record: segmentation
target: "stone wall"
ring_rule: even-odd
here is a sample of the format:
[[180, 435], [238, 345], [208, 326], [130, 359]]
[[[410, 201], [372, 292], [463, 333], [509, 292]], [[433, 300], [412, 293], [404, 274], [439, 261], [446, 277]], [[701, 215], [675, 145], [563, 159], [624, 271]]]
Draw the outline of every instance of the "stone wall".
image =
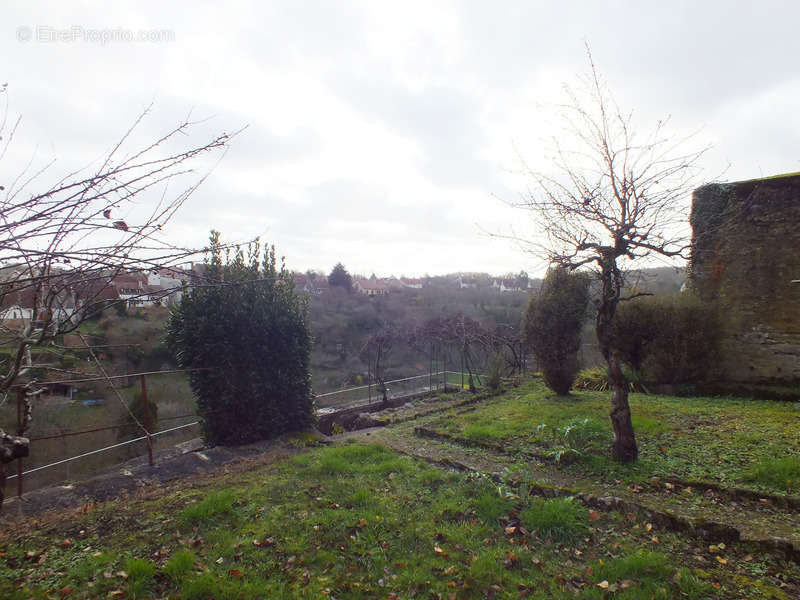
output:
[[692, 259], [689, 271], [689, 280], [699, 298], [716, 303], [724, 329], [719, 376], [723, 381], [764, 384], [795, 384], [800, 382], [800, 283], [792, 284], [791, 280], [800, 280], [800, 173], [786, 176], [724, 184], [709, 184], [694, 191], [691, 221], [693, 230]]

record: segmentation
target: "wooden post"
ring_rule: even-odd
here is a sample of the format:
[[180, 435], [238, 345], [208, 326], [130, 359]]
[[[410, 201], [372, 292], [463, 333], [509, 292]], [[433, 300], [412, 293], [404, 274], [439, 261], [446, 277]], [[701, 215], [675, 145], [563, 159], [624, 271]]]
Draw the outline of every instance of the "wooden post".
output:
[[[23, 389], [18, 389], [17, 396], [17, 434], [21, 436], [23, 433], [23, 413], [24, 395], [25, 393]], [[23, 467], [22, 458], [17, 458], [17, 494], [20, 499], [23, 494]]]
[[433, 369], [433, 345], [431, 345], [430, 355], [429, 362], [429, 394], [433, 393], [432, 373]]
[[154, 466], [153, 450], [152, 446], [151, 429], [152, 428], [151, 421], [150, 407], [147, 396], [146, 375], [142, 374], [140, 377], [141, 387], [142, 404], [144, 409], [144, 424], [146, 431], [149, 466]]

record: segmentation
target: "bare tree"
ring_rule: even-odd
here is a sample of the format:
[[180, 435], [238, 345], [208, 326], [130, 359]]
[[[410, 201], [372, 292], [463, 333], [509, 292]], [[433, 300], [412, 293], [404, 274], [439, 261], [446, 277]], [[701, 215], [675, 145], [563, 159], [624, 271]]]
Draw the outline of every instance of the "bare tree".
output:
[[381, 395], [384, 405], [388, 400], [388, 391], [385, 380], [385, 363], [395, 344], [403, 340], [403, 336], [397, 328], [390, 324], [385, 323], [369, 337], [361, 349], [360, 355], [368, 367], [377, 384], [377, 390]]
[[525, 167], [534, 184], [519, 205], [530, 211], [547, 238], [547, 243], [533, 246], [534, 251], [546, 257], [552, 263], [572, 269], [592, 268], [601, 282], [597, 310], [596, 329], [599, 346], [608, 367], [612, 395], [610, 416], [614, 432], [613, 457], [620, 461], [635, 461], [638, 455], [628, 399], [628, 387], [619, 356], [612, 346], [612, 321], [622, 296], [624, 270], [633, 262], [652, 255], [685, 258], [689, 245], [687, 221], [688, 198], [697, 181], [699, 159], [707, 149], [685, 151], [689, 138], [676, 137], [665, 132], [666, 121], [660, 121], [647, 136], [638, 135], [632, 126], [632, 113], [624, 113], [615, 102], [607, 86], [602, 80], [587, 48], [589, 71], [579, 91], [567, 87], [568, 103], [563, 107], [566, 126], [577, 146], [567, 149], [556, 142], [551, 171], [546, 173]]
[[[35, 362], [32, 347], [53, 346], [59, 336], [72, 331], [107, 302], [110, 283], [118, 274], [141, 273], [176, 266], [198, 251], [178, 247], [162, 235], [162, 228], [209, 174], [195, 174], [192, 168], [200, 156], [223, 152], [233, 136], [224, 133], [198, 145], [187, 143], [196, 123], [187, 119], [146, 145], [136, 147], [131, 139], [149, 112], [147, 108], [95, 168], [69, 173], [42, 191], [30, 191], [46, 177], [53, 163], [34, 169], [31, 162], [13, 177], [0, 171], [0, 177], [9, 177], [10, 181], [0, 181], [0, 318], [0, 345], [7, 350], [0, 360], [0, 407], [15, 387], [24, 403], [24, 421], [15, 436], [0, 430], [0, 508], [5, 480], [4, 464], [28, 454], [29, 441], [23, 437], [31, 422], [31, 400], [38, 392], [36, 373], [55, 366]], [[21, 121], [8, 122], [8, 109], [0, 109], [0, 167]], [[127, 222], [125, 217], [146, 201], [149, 208], [137, 222]]]

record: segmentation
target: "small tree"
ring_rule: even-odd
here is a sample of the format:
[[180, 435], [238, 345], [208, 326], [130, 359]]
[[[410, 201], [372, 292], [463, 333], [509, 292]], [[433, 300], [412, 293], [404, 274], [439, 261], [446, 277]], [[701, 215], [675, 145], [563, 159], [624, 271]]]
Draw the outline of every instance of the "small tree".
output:
[[581, 330], [586, 317], [589, 293], [589, 278], [583, 273], [571, 272], [563, 267], [557, 266], [549, 270], [537, 295], [532, 297], [525, 312], [523, 328], [526, 344], [531, 347], [543, 373], [543, 377], [547, 386], [559, 395], [567, 395], [579, 370], [577, 355], [580, 348]]
[[[47, 362], [48, 353], [34, 354], [31, 348], [52, 346], [62, 335], [76, 331], [82, 323], [110, 305], [125, 309], [120, 300], [109, 301], [110, 282], [119, 275], [131, 272], [141, 273], [180, 265], [197, 252], [178, 247], [162, 232], [170, 219], [206, 177], [193, 172], [197, 161], [209, 153], [224, 152], [233, 136], [224, 133], [199, 144], [190, 143], [195, 123], [185, 121], [154, 139], [137, 144], [135, 139], [150, 110], [145, 110], [112, 149], [86, 169], [58, 175], [48, 182], [55, 160], [39, 168], [32, 159], [16, 171], [9, 164], [8, 147], [19, 134], [20, 119], [8, 119], [7, 109], [0, 108], [0, 195], [0, 307], [19, 306], [27, 309], [20, 319], [0, 321], [0, 345], [7, 349], [0, 359], [0, 407], [12, 392], [19, 391], [24, 413], [21, 425], [13, 436], [0, 428], [0, 508], [2, 504], [5, 479], [5, 464], [29, 454], [29, 440], [24, 436], [34, 420], [33, 401], [42, 389], [37, 384], [58, 368]], [[149, 197], [149, 210], [140, 218], [134, 217], [136, 206], [147, 205]], [[0, 86], [0, 97], [5, 105], [6, 85]]]
[[314, 423], [310, 376], [311, 338], [307, 324], [307, 302], [296, 295], [293, 276], [276, 260], [274, 247], [262, 251], [258, 242], [223, 258], [218, 233], [212, 232], [208, 270], [209, 285], [193, 288], [173, 311], [168, 325], [167, 344], [181, 367], [194, 369], [190, 374], [190, 384], [196, 397], [207, 443], [236, 445], [274, 437], [285, 432], [305, 429]]
[[614, 433], [613, 456], [620, 461], [635, 461], [638, 455], [628, 399], [628, 384], [621, 367], [621, 359], [613, 344], [613, 319], [622, 297], [623, 271], [633, 262], [654, 254], [669, 257], [684, 257], [689, 247], [686, 200], [697, 183], [698, 162], [705, 150], [683, 152], [681, 144], [686, 141], [665, 134], [666, 121], [659, 121], [651, 133], [643, 137], [636, 134], [630, 114], [623, 113], [615, 103], [606, 85], [602, 82], [587, 47], [590, 69], [582, 95], [567, 87], [568, 103], [564, 108], [564, 119], [576, 147], [564, 148], [556, 141], [552, 172], [527, 170], [533, 181], [533, 188], [521, 206], [531, 211], [548, 241], [534, 246], [552, 262], [571, 269], [587, 266], [593, 267], [600, 281], [596, 329], [599, 348], [608, 366], [611, 395], [611, 420]]
[[345, 268], [342, 263], [338, 262], [333, 268], [328, 277], [328, 282], [330, 286], [337, 286], [346, 289], [349, 293], [352, 288], [352, 278], [348, 271]]
[[377, 384], [377, 390], [381, 394], [383, 403], [388, 402], [388, 390], [385, 381], [386, 362], [395, 344], [403, 338], [400, 331], [390, 324], [385, 323], [367, 339], [360, 352], [362, 358], [367, 364], [370, 372]]

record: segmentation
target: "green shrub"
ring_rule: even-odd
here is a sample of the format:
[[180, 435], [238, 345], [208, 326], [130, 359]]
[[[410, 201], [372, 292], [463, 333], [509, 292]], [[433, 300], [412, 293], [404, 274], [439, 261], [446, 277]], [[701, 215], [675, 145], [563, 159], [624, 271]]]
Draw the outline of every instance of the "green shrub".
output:
[[489, 364], [488, 373], [486, 380], [487, 387], [492, 391], [498, 391], [502, 382], [502, 373], [504, 362], [501, 355], [497, 354], [492, 359]]
[[209, 280], [220, 285], [198, 286], [185, 295], [170, 317], [166, 342], [181, 368], [191, 368], [190, 385], [195, 395], [206, 441], [211, 444], [243, 444], [276, 437], [287, 432], [308, 429], [314, 422], [310, 372], [311, 337], [307, 323], [307, 301], [297, 296], [293, 277], [276, 258], [274, 247], [263, 250], [257, 242], [224, 258], [218, 232], [212, 232], [210, 258], [205, 270]]
[[537, 296], [532, 297], [526, 310], [523, 322], [523, 331], [525, 342], [531, 348], [542, 371], [544, 383], [558, 395], [567, 395], [578, 373], [579, 367], [577, 355], [580, 348], [582, 326], [586, 317], [589, 294], [589, 278], [584, 274], [569, 271], [565, 268], [555, 267], [548, 271]]
[[158, 405], [149, 395], [147, 403], [144, 402], [140, 391], [133, 393], [133, 400], [128, 405], [130, 412], [126, 414], [125, 420], [125, 424], [118, 429], [118, 440], [125, 440], [144, 435], [141, 429], [134, 419], [133, 415], [142, 425], [146, 425], [149, 421], [151, 432], [155, 430], [158, 419]]
[[573, 387], [580, 390], [603, 391], [608, 391], [608, 372], [606, 368], [602, 367], [592, 367], [594, 368], [582, 369], [578, 374]]
[[575, 419], [562, 426], [556, 427], [550, 427], [543, 423], [537, 427], [537, 432], [541, 435], [549, 431], [551, 436], [552, 446], [544, 453], [558, 462], [564, 462], [585, 457], [592, 451], [606, 447], [611, 440], [611, 434], [607, 425], [596, 419], [587, 417], [583, 419]]
[[619, 304], [614, 323], [614, 345], [623, 360], [636, 372], [641, 371], [647, 381], [659, 383], [695, 383], [713, 378], [720, 336], [720, 328], [718, 318], [712, 306], [702, 303], [689, 293], [670, 296], [646, 297]]
[[534, 531], [542, 538], [550, 538], [558, 542], [565, 543], [573, 541], [588, 531], [588, 510], [570, 497], [549, 499], [534, 498], [530, 505], [520, 513], [520, 520], [527, 529]]

